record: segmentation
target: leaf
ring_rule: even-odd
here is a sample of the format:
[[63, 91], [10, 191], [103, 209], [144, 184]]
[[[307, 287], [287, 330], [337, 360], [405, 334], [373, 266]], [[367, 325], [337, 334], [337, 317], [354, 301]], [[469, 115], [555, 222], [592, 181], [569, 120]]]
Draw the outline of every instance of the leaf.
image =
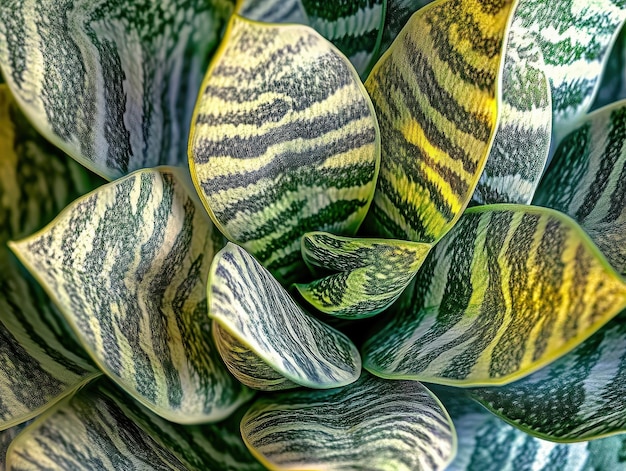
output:
[[361, 362], [357, 349], [347, 337], [305, 313], [288, 294], [256, 260], [237, 245], [230, 243], [216, 255], [209, 278], [209, 315], [214, 321], [214, 336], [225, 363], [238, 380], [253, 388], [270, 390], [287, 388], [299, 385], [323, 389], [344, 386], [357, 380], [361, 369]]
[[343, 318], [354, 319], [369, 317], [379, 313], [391, 305], [400, 295], [413, 278], [430, 250], [432, 245], [405, 241], [382, 239], [348, 238], [322, 232], [312, 232], [305, 235], [302, 240], [302, 251], [304, 260], [308, 265], [329, 270], [335, 273], [306, 284], [296, 284], [295, 286], [304, 299], [322, 312]]
[[357, 382], [344, 388], [325, 391], [300, 391], [279, 393], [258, 399], [242, 419], [241, 428], [243, 439], [255, 456], [271, 470], [331, 469], [424, 470], [443, 469], [453, 457], [456, 443], [454, 430], [448, 415], [434, 395], [420, 383], [413, 381], [383, 381], [364, 372]]
[[433, 3], [419, 10], [401, 31], [393, 45], [375, 66], [365, 85], [372, 98], [380, 126], [382, 147], [381, 167], [372, 209], [377, 233], [385, 237], [431, 243], [436, 241], [452, 227], [470, 200], [485, 163], [496, 124], [496, 88], [502, 43], [512, 2], [489, 1], [477, 3], [470, 0], [448, 0]]
[[387, 0], [387, 6], [384, 25], [382, 42], [379, 51], [379, 57], [385, 52], [396, 38], [411, 16], [417, 11], [433, 1], [434, 0]]
[[445, 238], [435, 246], [416, 277], [414, 283], [397, 302], [395, 316], [363, 345], [364, 368], [383, 377], [416, 379], [441, 384], [473, 386], [506, 384], [531, 373], [573, 349], [626, 307], [626, 285], [582, 230], [568, 217], [553, 210], [519, 205], [493, 205], [469, 209]]
[[626, 99], [626, 28], [623, 24], [611, 48], [609, 56], [606, 60], [606, 64], [604, 70], [595, 100], [591, 108], [592, 111], [603, 107], [620, 100]]
[[239, 0], [236, 9], [236, 14], [248, 19], [259, 22], [270, 23], [288, 23], [307, 24], [307, 18], [301, 0], [282, 0], [278, 1], [258, 0]]
[[26, 422], [3, 431], [0, 431], [0, 471], [5, 471], [6, 452], [13, 439], [30, 423]]
[[164, 168], [139, 171], [105, 186], [74, 202], [42, 231], [10, 246], [22, 262], [40, 282], [60, 309], [87, 351], [99, 367], [125, 390], [154, 412], [173, 422], [190, 423], [218, 420], [228, 415], [252, 394], [228, 375], [211, 340], [205, 288], [212, 257], [223, 244], [222, 239], [192, 194], [191, 185], [177, 169]]
[[4, 77], [25, 113], [43, 135], [82, 164], [108, 179], [113, 179], [140, 168], [166, 164], [184, 164], [192, 107], [212, 51], [216, 46], [223, 26], [233, 8], [232, 2], [224, 0], [161, 1], [157, 2], [108, 0], [89, 1], [71, 0], [7, 0], [0, 3], [0, 61]]
[[570, 215], [586, 230], [617, 271], [626, 276], [626, 101], [622, 101], [596, 111], [588, 116], [585, 121], [562, 141], [536, 195], [534, 204], [551, 207]]
[[356, 232], [370, 205], [379, 164], [379, 134], [372, 105], [355, 71], [335, 48], [310, 28], [296, 25], [268, 25], [251, 22], [235, 16], [231, 21], [223, 44], [205, 78], [194, 116], [190, 141], [190, 165], [196, 188], [216, 224], [229, 239], [243, 246], [283, 282], [292, 279], [303, 267], [300, 255], [300, 237], [307, 231], [322, 230], [351, 235]]

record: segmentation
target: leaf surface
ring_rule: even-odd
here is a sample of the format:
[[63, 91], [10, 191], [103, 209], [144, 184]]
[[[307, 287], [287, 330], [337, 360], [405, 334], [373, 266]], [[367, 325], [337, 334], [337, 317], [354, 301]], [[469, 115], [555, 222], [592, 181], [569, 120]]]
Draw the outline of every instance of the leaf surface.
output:
[[26, 422], [8, 429], [0, 431], [0, 471], [6, 471], [6, 454], [7, 450], [14, 438], [29, 424]]

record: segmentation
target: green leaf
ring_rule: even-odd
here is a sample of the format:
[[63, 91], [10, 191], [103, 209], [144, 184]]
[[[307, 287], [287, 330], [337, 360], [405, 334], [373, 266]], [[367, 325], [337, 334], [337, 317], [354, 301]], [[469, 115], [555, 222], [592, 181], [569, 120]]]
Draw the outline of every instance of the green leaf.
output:
[[109, 0], [84, 1], [78, 0], [5, 0], [0, 5], [0, 62], [4, 77], [25, 113], [43, 135], [81, 163], [106, 178], [113, 179], [137, 169], [164, 164], [185, 164], [189, 127], [194, 101], [209, 59], [233, 5], [230, 0], [169, 0], [156, 2]]
[[433, 1], [434, 0], [387, 0], [387, 5], [382, 39], [379, 51], [379, 56], [385, 52], [396, 38], [411, 16], [417, 11]]
[[209, 316], [214, 319], [214, 335], [220, 352], [231, 372], [244, 384], [259, 389], [283, 389], [300, 385], [322, 389], [343, 386], [356, 381], [361, 369], [361, 361], [357, 349], [346, 336], [305, 313], [266, 269], [244, 250], [230, 243], [216, 255], [212, 268], [209, 281]]
[[369, 317], [379, 313], [391, 305], [400, 295], [413, 278], [432, 246], [428, 244], [386, 239], [354, 239], [321, 232], [306, 233], [302, 240], [302, 252], [305, 262], [310, 266], [322, 268], [335, 273], [310, 283], [295, 285], [302, 297], [320, 311], [342, 318], [355, 319]]
[[554, 208], [571, 216], [581, 224], [618, 272], [626, 274], [626, 101], [621, 101], [596, 111], [588, 116], [584, 122], [564, 139], [555, 154], [552, 164], [548, 170], [538, 190], [534, 203]]
[[300, 255], [300, 237], [307, 231], [323, 230], [350, 235], [356, 232], [371, 203], [379, 162], [379, 138], [376, 118], [370, 101], [354, 69], [335, 48], [310, 28], [297, 25], [273, 25], [254, 23], [235, 16], [231, 21], [222, 46], [206, 76], [195, 112], [190, 140], [190, 162], [194, 183], [207, 209], [222, 232], [231, 240], [243, 246], [282, 281], [295, 277], [303, 267]]
[[270, 23], [286, 23], [307, 24], [307, 18], [301, 0], [238, 0], [236, 14], [248, 19], [259, 22]]
[[396, 304], [395, 316], [363, 346], [364, 367], [376, 374], [391, 378], [408, 378], [443, 384], [472, 386], [505, 384], [531, 373], [573, 349], [626, 307], [626, 285], [583, 231], [569, 217], [549, 209], [517, 205], [493, 205], [473, 208], [467, 211], [450, 233], [434, 247], [411, 286]]
[[431, 243], [436, 241], [452, 227], [469, 202], [484, 166], [496, 125], [496, 89], [502, 44], [512, 2], [490, 1], [477, 3], [470, 0], [448, 0], [433, 3], [419, 10], [401, 31], [393, 45], [375, 66], [365, 85], [372, 98], [380, 126], [382, 147], [381, 167], [372, 209], [376, 232], [385, 237]]
[[598, 109], [620, 100], [626, 99], [626, 28], [623, 23], [620, 31], [612, 46], [608, 59], [606, 59], [606, 63], [602, 77], [595, 100], [591, 108], [593, 110]]
[[300, 391], [279, 393], [258, 399], [242, 419], [241, 429], [244, 440], [252, 452], [271, 470], [331, 469], [422, 470], [444, 469], [453, 456], [456, 444], [455, 433], [448, 415], [434, 395], [417, 381], [385, 381], [364, 372], [358, 381], [347, 387], [325, 391]]
[[7, 450], [11, 443], [15, 438], [30, 422], [26, 422], [13, 427], [6, 430], [0, 431], [0, 471], [6, 471], [5, 463], [6, 465], [6, 454]]
[[175, 169], [162, 168], [139, 171], [100, 188], [73, 203], [42, 231], [10, 246], [23, 263], [40, 282], [60, 309], [87, 351], [101, 369], [124, 389], [153, 411], [171, 421], [189, 423], [218, 420], [228, 415], [252, 394], [229, 375], [211, 341], [210, 322], [207, 317], [206, 282], [212, 257], [223, 244], [221, 237], [193, 194], [193, 190], [183, 174]]

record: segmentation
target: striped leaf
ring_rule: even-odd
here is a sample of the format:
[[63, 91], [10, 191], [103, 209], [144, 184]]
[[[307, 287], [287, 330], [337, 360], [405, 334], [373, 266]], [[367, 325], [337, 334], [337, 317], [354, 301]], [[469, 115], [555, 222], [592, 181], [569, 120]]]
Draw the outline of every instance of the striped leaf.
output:
[[320, 311], [342, 318], [355, 319], [369, 317], [379, 313], [391, 305], [400, 295], [416, 274], [431, 247], [429, 244], [383, 239], [348, 238], [322, 232], [313, 232], [305, 235], [302, 240], [302, 252], [305, 262], [310, 266], [332, 271], [331, 275], [318, 279], [311, 283], [295, 285], [302, 297]]
[[472, 396], [491, 410], [509, 422], [534, 435], [551, 440], [566, 441], [576, 441], [593, 439], [626, 431], [626, 404], [623, 399], [626, 395], [626, 311], [571, 352], [548, 366], [521, 380], [499, 388], [472, 389]]
[[347, 337], [305, 313], [266, 269], [244, 250], [230, 243], [216, 255], [211, 270], [209, 284], [209, 316], [213, 319], [215, 341], [229, 370], [243, 383], [257, 389], [273, 390], [294, 387], [298, 385], [324, 389], [347, 385], [357, 380], [361, 369], [361, 361], [357, 349]]
[[511, 5], [509, 1], [446, 0], [427, 5], [412, 17], [396, 39], [393, 46], [376, 65], [365, 84], [372, 98], [380, 126], [382, 146], [381, 167], [373, 207], [373, 215], [378, 233], [386, 237], [433, 243], [452, 227], [470, 200], [487, 158], [496, 123], [496, 87], [502, 42]]
[[624, 469], [624, 451], [626, 447], [626, 436], [617, 436], [581, 443], [564, 444], [547, 441], [529, 435], [513, 427], [483, 409], [457, 390], [445, 395], [438, 394], [453, 419], [458, 436], [458, 452], [446, 471], [512, 471], [521, 470], [544, 471], [567, 471], [571, 470], [592, 471], [612, 471]]
[[515, 205], [494, 205], [471, 208], [444, 239], [435, 246], [416, 277], [414, 285], [398, 301], [396, 315], [363, 346], [364, 366], [382, 377], [409, 378], [450, 385], [486, 385], [504, 384], [529, 374], [573, 349], [626, 307], [626, 285], [583, 231], [567, 216], [549, 209]]
[[382, 40], [378, 55], [382, 55], [389, 47], [398, 35], [409, 19], [413, 14], [421, 8], [432, 2], [434, 0], [387, 0], [385, 20]]
[[171, 421], [186, 423], [220, 420], [251, 394], [229, 375], [210, 339], [210, 322], [206, 315], [207, 304], [205, 288], [212, 256], [224, 243], [199, 203], [192, 196], [191, 184], [176, 169], [143, 170], [104, 186], [73, 203], [42, 231], [10, 246], [23, 263], [50, 294], [92, 358], [104, 372], [128, 392], [153, 411]]
[[44, 136], [88, 168], [111, 180], [136, 169], [163, 164], [185, 164], [189, 126], [194, 102], [211, 53], [217, 44], [221, 30], [233, 7], [231, 0], [166, 0], [157, 2], [112, 0], [6, 0], [0, 3], [0, 63], [4, 77], [25, 113]]
[[443, 470], [454, 454], [456, 440], [450, 419], [438, 400], [423, 385], [415, 381], [386, 381], [371, 376], [364, 372], [359, 380], [348, 387], [326, 391], [305, 391], [285, 392], [258, 399], [242, 419], [241, 429], [244, 440], [255, 456], [271, 470], [331, 469], [336, 470], [360, 469], [375, 470]]
[[557, 209], [575, 218], [589, 234], [618, 272], [626, 275], [626, 101], [621, 101], [590, 114], [585, 121], [562, 141], [536, 195], [533, 203]]
[[3, 431], [0, 431], [0, 471], [6, 471], [6, 454], [7, 450], [11, 443], [15, 438], [30, 422], [26, 422]]
[[307, 24], [308, 22], [301, 0], [239, 0], [237, 4], [236, 14], [248, 19], [255, 21], [267, 23], [286, 23]]
[[281, 280], [289, 280], [303, 269], [300, 253], [300, 237], [307, 231], [324, 230], [351, 235], [357, 230], [369, 207], [373, 195], [379, 160], [379, 139], [377, 123], [371, 103], [355, 71], [335, 48], [310, 28], [297, 25], [274, 25], [254, 23], [235, 16], [231, 21], [221, 51], [216, 57], [205, 79], [195, 112], [190, 140], [190, 164], [196, 187], [213, 219], [226, 236], [244, 247]]

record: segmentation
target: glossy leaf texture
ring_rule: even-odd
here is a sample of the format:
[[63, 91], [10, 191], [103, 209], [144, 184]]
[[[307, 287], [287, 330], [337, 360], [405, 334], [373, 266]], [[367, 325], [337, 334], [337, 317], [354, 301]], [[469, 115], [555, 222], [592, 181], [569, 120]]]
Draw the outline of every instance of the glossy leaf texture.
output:
[[344, 386], [357, 380], [361, 369], [361, 360], [356, 348], [346, 336], [304, 312], [264, 267], [243, 249], [230, 242], [216, 257], [211, 269], [209, 284], [209, 316], [214, 320], [213, 330], [216, 343], [227, 366], [239, 381], [255, 389], [271, 390], [291, 388], [299, 385], [323, 389]]
[[296, 284], [295, 286], [304, 299], [320, 311], [335, 316], [348, 319], [358, 319], [376, 315], [391, 305], [400, 295], [416, 274], [432, 246], [428, 244], [386, 239], [349, 238], [322, 232], [306, 233], [302, 240], [302, 252], [304, 260], [310, 267], [333, 273], [306, 284]]
[[137, 169], [163, 164], [186, 165], [187, 136], [194, 103], [202, 78], [225, 22], [233, 8], [232, 2], [225, 0], [170, 0], [157, 2], [110, 0], [87, 1], [83, 0], [6, 0], [0, 6], [0, 62], [4, 77], [25, 113], [45, 137], [87, 167], [108, 179], [113, 179]]
[[218, 420], [228, 415], [251, 394], [229, 375], [211, 341], [210, 322], [206, 315], [206, 283], [212, 256], [223, 246], [223, 240], [196, 199], [190, 182], [176, 169], [161, 168], [139, 171], [100, 188], [73, 203], [42, 231], [30, 237], [11, 244], [12, 249], [53, 299], [94, 361], [106, 374], [147, 407], [171, 421], [189, 423]]
[[372, 199], [378, 170], [380, 146], [377, 122], [371, 103], [354, 69], [336, 49], [311, 28], [298, 25], [273, 25], [256, 23], [234, 16], [227, 31], [222, 47], [207, 73], [195, 112], [190, 140], [190, 160], [192, 175], [198, 191], [215, 223], [228, 238], [244, 247], [281, 280], [295, 279], [304, 266], [300, 256], [300, 237], [307, 231], [324, 230], [349, 235], [355, 233], [364, 218]]
[[565, 444], [551, 442], [534, 437], [504, 422], [475, 403], [460, 391], [450, 391], [446, 394], [437, 390], [438, 395], [453, 418], [458, 438], [458, 452], [446, 471], [510, 471], [523, 470], [544, 471], [567, 470], [596, 471], [608, 471], [624, 469], [623, 451], [626, 446], [626, 436], [616, 436], [580, 443]]
[[561, 143], [534, 199], [535, 204], [551, 207], [568, 214], [578, 221], [589, 234], [619, 273], [626, 274], [626, 101], [621, 101], [593, 112], [570, 134]]
[[442, 384], [469, 386], [504, 384], [521, 378], [549, 363], [576, 347], [626, 307], [626, 284], [578, 225], [567, 216], [549, 209], [518, 205], [493, 205], [468, 209], [450, 233], [435, 246], [410, 287], [395, 305], [395, 316], [363, 346], [364, 365], [368, 370], [387, 378], [409, 378]]
[[436, 241], [452, 227], [469, 202], [485, 164], [496, 125], [496, 87], [502, 46], [512, 2], [488, 1], [478, 3], [468, 0], [448, 0], [433, 3], [419, 10], [401, 31], [393, 45], [375, 66], [365, 85], [372, 98], [380, 126], [382, 147], [381, 167], [373, 204], [374, 231], [384, 237], [431, 243]]
[[300, 391], [279, 393], [258, 399], [242, 419], [241, 428], [243, 439], [256, 457], [271, 470], [299, 470], [308, 469], [343, 470], [353, 469], [400, 470], [441, 470], [454, 456], [456, 442], [455, 433], [448, 415], [436, 397], [420, 383], [415, 381], [385, 381], [364, 372], [357, 382], [344, 388], [325, 391]]

